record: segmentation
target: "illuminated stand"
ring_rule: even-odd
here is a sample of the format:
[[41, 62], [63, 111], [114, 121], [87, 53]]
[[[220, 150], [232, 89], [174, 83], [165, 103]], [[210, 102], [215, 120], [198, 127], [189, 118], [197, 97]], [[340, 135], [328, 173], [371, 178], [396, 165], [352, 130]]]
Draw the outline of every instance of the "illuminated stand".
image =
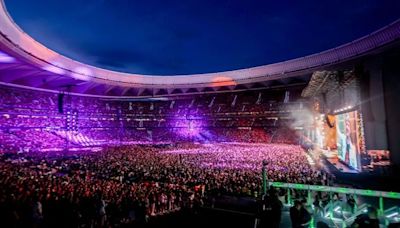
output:
[[[336, 227], [346, 227], [351, 225], [355, 220], [358, 215], [366, 213], [367, 211], [368, 204], [357, 205], [357, 202], [352, 212], [343, 210], [344, 202], [341, 201], [333, 202], [332, 197], [334, 193], [357, 196], [374, 197], [379, 199], [379, 209], [378, 213], [380, 221], [386, 225], [400, 221], [400, 193], [396, 192], [390, 192], [367, 190], [346, 188], [342, 187], [336, 187], [313, 185], [297, 184], [277, 182], [269, 182], [268, 185], [277, 188], [283, 188], [287, 189], [287, 206], [293, 206], [293, 199], [291, 195], [291, 190], [300, 190], [307, 191], [307, 206], [309, 206], [313, 212], [316, 212], [312, 204], [313, 198], [312, 199], [313, 192], [326, 192], [330, 194], [330, 202], [323, 209], [322, 216], [319, 216], [314, 213], [311, 222], [310, 227], [314, 227], [317, 220]], [[395, 206], [385, 210], [384, 205], [384, 200], [385, 198], [397, 201]]]

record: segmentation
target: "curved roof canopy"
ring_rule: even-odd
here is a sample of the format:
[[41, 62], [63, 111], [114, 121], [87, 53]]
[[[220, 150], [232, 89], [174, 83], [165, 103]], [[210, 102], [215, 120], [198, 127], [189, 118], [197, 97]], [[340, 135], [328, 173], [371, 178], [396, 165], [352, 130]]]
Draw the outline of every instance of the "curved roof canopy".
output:
[[47, 48], [22, 31], [11, 18], [6, 9], [3, 0], [1, 0], [0, 9], [0, 51], [0, 70], [8, 70], [7, 74], [3, 74], [0, 78], [3, 83], [11, 83], [47, 89], [61, 90], [68, 87], [72, 92], [116, 96], [160, 95], [173, 93], [178, 89], [182, 93], [199, 92], [217, 88], [237, 89], [240, 85], [259, 84], [268, 86], [268, 81], [275, 80], [283, 80], [287, 78], [303, 76], [315, 70], [321, 69], [355, 59], [384, 47], [396, 41], [400, 36], [400, 19], [377, 31], [359, 39], [332, 49], [311, 55], [282, 62], [239, 70], [203, 74], [168, 76], [144, 75], [116, 72], [92, 66], [75, 61]]
[[392, 0], [376, 0], [350, 1], [341, 0], [335, 1], [294, 1], [289, 5], [279, 1], [254, 0], [250, 1], [234, 0], [193, 0], [143, 1], [121, 0], [115, 1], [81, 0], [56, 1], [52, 0], [5, 0], [7, 10], [17, 25], [34, 39], [50, 49], [74, 60], [101, 68], [121, 72], [149, 75], [180, 75], [210, 73], [248, 68], [279, 62], [323, 51], [340, 45], [368, 34], [394, 21], [399, 17], [400, 1]]

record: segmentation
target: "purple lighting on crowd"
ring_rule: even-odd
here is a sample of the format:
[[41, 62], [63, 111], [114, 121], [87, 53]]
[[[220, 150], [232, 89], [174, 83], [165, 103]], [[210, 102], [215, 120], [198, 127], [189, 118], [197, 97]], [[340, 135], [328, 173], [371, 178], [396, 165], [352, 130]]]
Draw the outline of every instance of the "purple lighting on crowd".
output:
[[[176, 117], [170, 119], [169, 125], [175, 127], [174, 133], [181, 137], [193, 139], [199, 139], [203, 138], [202, 134], [207, 130], [203, 127], [207, 125], [203, 116], [200, 112], [200, 110], [192, 110], [190, 107], [182, 109], [174, 109], [172, 115]], [[181, 115], [183, 111], [185, 114]]]
[[180, 119], [182, 120], [178, 120], [178, 126], [180, 126], [177, 130], [177, 134], [178, 134], [184, 137], [199, 137], [202, 131], [202, 125], [201, 120], [195, 119], [197, 120], [187, 119]]

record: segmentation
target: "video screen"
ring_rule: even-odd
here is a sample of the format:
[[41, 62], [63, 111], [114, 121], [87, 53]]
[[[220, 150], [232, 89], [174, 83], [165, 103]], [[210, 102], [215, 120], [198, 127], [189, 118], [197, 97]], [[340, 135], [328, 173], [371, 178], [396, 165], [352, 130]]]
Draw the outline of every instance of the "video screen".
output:
[[340, 114], [336, 116], [337, 141], [337, 145], [338, 155], [339, 159], [348, 165], [352, 168], [356, 170], [361, 171], [360, 157], [361, 145], [361, 131], [358, 112], [354, 111], [352, 112]]

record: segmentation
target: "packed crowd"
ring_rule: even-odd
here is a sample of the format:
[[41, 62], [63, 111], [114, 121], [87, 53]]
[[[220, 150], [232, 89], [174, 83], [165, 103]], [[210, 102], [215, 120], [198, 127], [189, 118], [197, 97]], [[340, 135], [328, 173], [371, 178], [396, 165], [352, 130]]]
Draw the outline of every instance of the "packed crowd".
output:
[[[74, 110], [84, 110], [88, 117], [97, 117], [98, 113], [109, 114], [111, 116], [118, 117], [118, 115], [141, 116], [152, 114], [174, 116], [182, 116], [182, 114], [195, 115], [206, 115], [209, 113], [213, 115], [250, 114], [266, 114], [275, 112], [281, 112], [282, 110], [295, 111], [301, 110], [303, 106], [302, 102], [295, 102], [300, 96], [302, 89], [292, 90], [290, 100], [284, 100], [286, 90], [278, 90], [274, 91], [268, 90], [252, 91], [232, 93], [204, 94], [193, 96], [182, 97], [182, 96], [167, 100], [154, 100], [131, 102], [133, 101], [124, 101], [101, 99], [93, 97], [76, 96], [63, 93], [63, 98], [64, 108]], [[9, 110], [14, 112], [24, 111], [24, 115], [34, 114], [38, 114], [42, 112], [54, 115], [58, 114], [58, 102], [60, 94], [5, 86], [0, 86], [0, 112]]]
[[[149, 143], [170, 142], [238, 142], [261, 143], [281, 143], [298, 144], [299, 140], [294, 131], [289, 127], [292, 123], [289, 113], [302, 109], [303, 103], [294, 101], [300, 95], [294, 91], [292, 101], [283, 101], [284, 91], [255, 91], [220, 94], [207, 94], [192, 96], [172, 98], [168, 100], [150, 101], [127, 101], [110, 100], [88, 97], [31, 90], [4, 86], [0, 86], [0, 151], [35, 151], [62, 150], [66, 148], [78, 148], [91, 146], [120, 145], [135, 144], [139, 142]], [[63, 105], [58, 105], [61, 99]]]
[[66, 149], [103, 146], [111, 146], [138, 144], [154, 144], [180, 142], [199, 142], [203, 143], [222, 142], [268, 143], [299, 144], [299, 139], [295, 132], [288, 129], [278, 128], [268, 128], [270, 129], [258, 128], [241, 129], [233, 128], [194, 128], [196, 129], [182, 128], [131, 129], [115, 128], [89, 128], [72, 131], [57, 128], [53, 129], [49, 128], [3, 129], [0, 128], [0, 152], [43, 151], [58, 151]]
[[114, 226], [143, 222], [150, 217], [182, 209], [195, 208], [219, 194], [229, 194], [239, 196], [259, 196], [261, 189], [261, 162], [266, 159], [269, 180], [305, 183], [327, 184], [327, 174], [312, 168], [307, 162], [304, 151], [298, 146], [285, 145], [217, 144], [182, 144], [170, 146], [132, 146], [121, 148], [110, 148], [98, 153], [80, 152], [75, 154], [51, 153], [35, 153], [1, 154], [0, 161], [0, 214], [6, 226], [24, 226], [51, 227], [58, 226], [75, 227], [79, 225]]
[[[256, 91], [220, 94], [206, 94], [160, 100], [136, 101], [112, 100], [0, 86], [0, 216], [6, 227], [44, 226], [49, 227], [103, 226], [107, 224], [114, 227], [143, 222], [149, 217], [178, 210], [198, 207], [206, 200], [220, 194], [255, 197], [260, 195], [260, 172], [262, 160], [268, 160], [268, 177], [272, 180], [305, 183], [326, 182], [325, 174], [317, 172], [308, 164], [301, 147], [293, 145], [299, 143], [296, 133], [288, 128], [291, 124], [290, 113], [303, 109], [303, 103], [294, 101], [301, 95], [295, 91], [292, 99], [284, 99], [285, 91]], [[283, 143], [280, 145], [252, 144], [250, 143]], [[97, 151], [102, 146], [104, 151]]]

